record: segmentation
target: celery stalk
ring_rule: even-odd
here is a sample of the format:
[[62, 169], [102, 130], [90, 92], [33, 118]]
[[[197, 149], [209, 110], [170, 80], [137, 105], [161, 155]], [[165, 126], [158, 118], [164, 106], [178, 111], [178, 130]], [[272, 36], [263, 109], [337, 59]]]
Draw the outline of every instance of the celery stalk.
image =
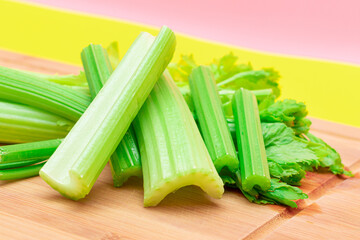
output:
[[0, 180], [12, 180], [26, 178], [30, 177], [37, 176], [40, 170], [44, 165], [46, 163], [42, 163], [34, 165], [24, 167], [1, 170], [0, 171]]
[[270, 189], [270, 177], [268, 165], [262, 133], [257, 103], [255, 96], [251, 91], [245, 89], [241, 89], [235, 92], [233, 100], [233, 109], [235, 121], [236, 134], [240, 166], [241, 184], [244, 190], [249, 193], [256, 193], [256, 187], [259, 187], [263, 191]]
[[3, 101], [0, 101], [0, 142], [7, 143], [18, 143], [38, 141], [65, 137], [75, 123], [64, 118], [47, 112], [36, 108], [20, 104]]
[[1, 99], [28, 105], [42, 109], [75, 121], [80, 117], [90, 103], [90, 98], [85, 94], [65, 86], [47, 81], [33, 75], [20, 71], [0, 66], [0, 85]]
[[17, 144], [12, 145], [0, 146], [0, 169], [4, 169], [16, 167], [21, 166], [29, 165], [48, 159], [53, 153], [63, 140], [61, 139], [53, 139], [55, 140], [50, 140], [37, 142]]
[[[63, 195], [71, 199], [76, 200], [83, 198], [88, 194], [102, 170], [105, 166], [107, 161], [119, 143], [158, 79], [170, 61], [174, 52], [175, 44], [175, 37], [173, 32], [167, 27], [163, 27], [148, 51], [139, 64], [135, 64], [132, 60], [137, 55], [145, 49], [131, 47], [104, 86], [52, 156], [41, 170], [40, 175], [48, 184]], [[146, 38], [152, 41], [152, 36], [143, 34], [136, 39]]]
[[224, 190], [223, 183], [216, 170], [204, 143], [191, 113], [183, 97], [168, 73], [165, 73], [159, 80], [142, 108], [134, 121], [134, 126], [138, 140], [140, 150], [143, 169], [144, 189], [144, 206], [155, 206], [170, 193], [184, 186], [191, 185], [197, 185], [212, 197], [217, 198], [221, 198]]
[[[138, 177], [142, 176], [140, 156], [134, 133], [131, 126], [109, 160], [114, 184], [115, 187], [121, 187], [123, 184], [129, 177], [134, 176]], [[99, 45], [94, 45], [92, 44], [82, 50], [82, 60], [91, 94], [93, 98], [95, 97], [112, 73], [112, 68], [106, 50]], [[149, 49], [154, 41], [149, 41], [149, 38], [141, 38], [134, 43], [133, 47], [138, 48]], [[138, 56], [134, 55], [132, 62], [135, 64], [139, 64], [146, 53], [146, 51], [141, 52], [142, 56]]]
[[111, 170], [113, 178], [113, 182], [115, 187], [120, 187], [131, 177], [142, 177], [142, 168], [140, 159], [140, 155], [136, 140], [134, 131], [132, 125], [130, 127], [124, 136], [122, 140], [111, 157], [110, 162]]
[[239, 163], [234, 145], [225, 117], [222, 107], [222, 104], [217, 91], [214, 78], [210, 70], [204, 66], [200, 66], [193, 70], [189, 77], [189, 83], [197, 117], [199, 122], [201, 132], [207, 148], [216, 168], [219, 173], [224, 167], [228, 168], [232, 173], [239, 169]]

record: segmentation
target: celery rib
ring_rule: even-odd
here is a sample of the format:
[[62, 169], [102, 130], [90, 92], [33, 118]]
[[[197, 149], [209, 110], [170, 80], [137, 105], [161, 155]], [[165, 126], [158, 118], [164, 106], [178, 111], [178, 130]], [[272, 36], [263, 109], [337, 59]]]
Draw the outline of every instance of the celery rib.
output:
[[113, 178], [113, 182], [115, 187], [120, 187], [131, 177], [142, 177], [142, 168], [140, 159], [140, 155], [136, 140], [134, 131], [132, 125], [131, 125], [129, 129], [124, 136], [122, 140], [111, 157], [110, 162], [111, 170]]
[[24, 167], [0, 170], [0, 180], [13, 180], [27, 178], [31, 177], [36, 176], [38, 175], [40, 170], [44, 165], [46, 163], [41, 163], [39, 164], [33, 165]]
[[0, 90], [1, 94], [0, 99], [7, 100], [32, 106], [51, 112], [75, 121], [79, 118], [86, 109], [90, 102], [90, 98], [87, 95], [71, 89], [71, 88], [47, 81], [33, 75], [16, 70], [3, 67], [0, 66]]
[[64, 118], [47, 112], [30, 106], [4, 101], [0, 101], [0, 142], [7, 143], [18, 143], [38, 141], [65, 137], [75, 123]]
[[37, 142], [17, 144], [4, 146], [0, 146], [0, 169], [10, 168], [20, 166], [30, 165], [34, 163], [42, 161], [48, 159], [60, 144], [62, 140], [60, 139], [53, 139], [55, 140], [50, 140]]
[[245, 192], [253, 193], [257, 191], [253, 187], [260, 187], [263, 192], [270, 188], [270, 177], [268, 165], [262, 133], [257, 103], [255, 96], [249, 90], [241, 89], [235, 92], [233, 100], [233, 109], [235, 121], [236, 134], [240, 166], [241, 184]]
[[134, 121], [134, 126], [138, 140], [143, 168], [144, 190], [144, 206], [155, 206], [170, 193], [184, 186], [191, 185], [197, 185], [212, 197], [217, 198], [221, 198], [224, 190], [222, 181], [217, 173], [209, 154], [202, 139], [192, 115], [183, 97], [170, 76], [167, 74], [161, 77]]
[[[132, 176], [140, 177], [142, 176], [140, 156], [132, 126], [129, 129], [125, 134], [122, 140], [110, 158], [110, 164], [114, 185], [116, 187], [121, 187], [128, 178]], [[86, 76], [92, 97], [94, 98], [101, 89], [112, 73], [112, 68], [106, 50], [99, 45], [94, 45], [92, 44], [82, 50], [82, 60]], [[143, 48], [144, 50], [148, 50], [153, 42], [154, 38], [150, 37], [148, 38], [141, 38], [133, 44], [133, 48]], [[139, 55], [134, 55], [131, 61], [135, 64], [139, 64], [144, 57], [147, 51], [137, 53]]]
[[189, 83], [197, 117], [200, 125], [200, 129], [207, 148], [216, 168], [219, 173], [226, 166], [232, 173], [239, 169], [239, 162], [237, 158], [233, 141], [228, 127], [226, 121], [221, 102], [216, 88], [215, 81], [210, 70], [207, 67], [201, 66], [193, 70], [189, 77]]
[[[130, 48], [120, 63], [104, 86], [52, 156], [41, 170], [40, 175], [48, 184], [63, 195], [71, 199], [76, 200], [83, 198], [88, 194], [96, 180], [105, 166], [107, 161], [119, 143], [158, 79], [170, 61], [173, 55], [175, 47], [175, 35], [169, 28], [163, 27], [143, 59], [140, 64], [133, 64], [131, 60], [133, 55], [143, 51], [141, 48]], [[152, 41], [152, 36], [142, 34], [136, 41], [140, 38], [150, 38]]]

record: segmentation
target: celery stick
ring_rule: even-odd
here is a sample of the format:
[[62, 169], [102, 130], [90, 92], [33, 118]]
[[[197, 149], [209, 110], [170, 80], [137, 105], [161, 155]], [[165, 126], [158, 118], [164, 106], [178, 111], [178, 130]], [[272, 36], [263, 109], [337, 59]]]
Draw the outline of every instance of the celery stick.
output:
[[0, 101], [0, 142], [7, 143], [18, 143], [38, 141], [65, 137], [75, 123], [64, 118], [47, 112], [36, 108], [20, 104], [3, 101]]
[[92, 98], [95, 98], [98, 93], [109, 78], [113, 71], [112, 67], [105, 49], [100, 46], [102, 45], [96, 45], [90, 44], [88, 47], [84, 48], [81, 54], [81, 57], [86, 77], [91, 95]]
[[1, 170], [0, 171], [0, 180], [12, 180], [26, 178], [32, 177], [38, 175], [40, 170], [44, 165], [46, 163], [42, 163], [34, 165], [24, 167]]
[[[142, 176], [140, 157], [134, 133], [131, 126], [109, 160], [114, 184], [115, 187], [121, 187], [126, 180], [131, 176], [135, 176], [139, 177]], [[106, 50], [99, 45], [94, 45], [92, 44], [82, 50], [82, 60], [91, 94], [95, 97], [112, 73], [112, 67], [110, 64]], [[140, 48], [149, 50], [153, 41], [149, 41], [149, 38], [141, 38], [133, 44], [133, 48]], [[139, 64], [147, 52], [143, 51], [138, 56], [134, 55], [131, 61], [135, 64]]]
[[143, 169], [144, 187], [144, 206], [155, 206], [170, 193], [184, 186], [191, 185], [197, 185], [214, 198], [221, 198], [224, 190], [222, 181], [217, 173], [191, 113], [183, 97], [168, 73], [165, 73], [159, 80], [142, 108], [134, 121], [134, 126], [138, 139]]
[[28, 165], [48, 159], [53, 153], [63, 140], [61, 139], [53, 139], [55, 140], [50, 140], [37, 142], [17, 144], [12, 145], [0, 146], [0, 169], [11, 168], [11, 167]]
[[241, 183], [244, 190], [249, 193], [256, 193], [256, 189], [253, 187], [258, 187], [263, 191], [270, 189], [270, 177], [268, 165], [262, 133], [257, 103], [255, 96], [249, 90], [241, 89], [235, 92], [233, 100], [233, 109], [235, 121], [236, 134], [239, 158], [240, 162], [240, 167]]
[[200, 66], [193, 70], [189, 77], [189, 83], [197, 117], [200, 125], [200, 129], [207, 148], [216, 168], [219, 173], [224, 167], [228, 168], [232, 173], [239, 169], [239, 162], [237, 158], [234, 145], [225, 117], [222, 107], [221, 101], [217, 92], [214, 78], [210, 70], [204, 66]]
[[220, 87], [240, 80], [244, 78], [255, 78], [253, 77], [259, 78], [263, 78], [269, 76], [269, 73], [263, 70], [253, 70], [249, 71], [241, 72], [240, 73], [233, 75], [233, 76], [218, 83], [217, 84], [218, 87]]
[[[252, 93], [256, 96], [257, 100], [260, 100], [272, 94], [273, 92], [273, 90], [271, 89], [261, 89], [257, 90], [251, 90]], [[220, 91], [219, 89], [219, 94], [222, 95], [226, 95], [231, 96], [236, 92], [235, 90], [225, 89], [221, 89]]]
[[90, 98], [86, 95], [80, 92], [65, 86], [47, 81], [33, 75], [16, 70], [3, 67], [0, 66], [0, 85], [1, 99], [33, 106], [59, 115], [75, 121], [80, 117], [90, 103]]
[[[174, 52], [175, 44], [175, 35], [169, 28], [163, 27], [143, 59], [140, 64], [135, 64], [131, 60], [145, 49], [131, 47], [104, 86], [52, 156], [41, 170], [40, 175], [48, 184], [63, 195], [71, 199], [76, 200], [83, 198], [88, 194], [105, 165], [107, 161], [119, 143], [158, 79], [170, 61]], [[148, 34], [142, 34], [136, 39], [146, 38], [152, 41], [152, 37]]]
[[110, 162], [111, 170], [113, 178], [113, 182], [115, 187], [120, 187], [131, 177], [142, 177], [142, 170], [139, 150], [137, 145], [137, 141], [135, 135], [132, 124], [129, 129], [124, 136], [122, 140], [111, 157]]
[[258, 90], [253, 90], [251, 91], [255, 96], [258, 101], [260, 101], [267, 97], [273, 93], [273, 90], [271, 89], [262, 89]]

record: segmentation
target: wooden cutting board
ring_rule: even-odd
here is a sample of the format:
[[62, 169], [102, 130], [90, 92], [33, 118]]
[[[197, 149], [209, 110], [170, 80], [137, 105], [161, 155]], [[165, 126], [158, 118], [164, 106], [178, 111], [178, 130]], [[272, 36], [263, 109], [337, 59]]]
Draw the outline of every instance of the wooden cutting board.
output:
[[[152, 208], [142, 207], [143, 199], [142, 182], [138, 179], [132, 179], [121, 188], [117, 189], [112, 186], [112, 180], [109, 167], [106, 167], [89, 195], [84, 199], [77, 202], [69, 200], [61, 196], [38, 177], [16, 181], [0, 182], [0, 239], [88, 239], [111, 240], [150, 239], [228, 239], [281, 239], [285, 237], [292, 239], [311, 239], [318, 237], [328, 237], [344, 239], [343, 231], [348, 231], [347, 237], [353, 236], [357, 239], [360, 235], [359, 225], [360, 213], [360, 179], [346, 179], [327, 173], [309, 173], [302, 183], [302, 189], [309, 194], [309, 199], [298, 202], [299, 208], [295, 210], [279, 206], [262, 206], [250, 203], [236, 190], [228, 190], [220, 201], [211, 199], [197, 187], [186, 187], [168, 196], [159, 206]], [[312, 132], [323, 139], [340, 152], [345, 165], [356, 173], [360, 168], [360, 129], [312, 118], [313, 122]], [[0, 65], [39, 72], [64, 74], [77, 73], [81, 68], [4, 51], [0, 51]]]

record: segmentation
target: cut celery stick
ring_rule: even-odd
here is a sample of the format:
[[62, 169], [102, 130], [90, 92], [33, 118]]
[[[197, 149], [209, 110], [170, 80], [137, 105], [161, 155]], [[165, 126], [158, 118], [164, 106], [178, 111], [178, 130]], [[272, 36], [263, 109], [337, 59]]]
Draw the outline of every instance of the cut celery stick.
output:
[[[139, 177], [142, 176], [141, 167], [140, 156], [136, 141], [135, 135], [130, 126], [129, 130], [126, 133], [110, 159], [110, 164], [114, 185], [116, 187], [121, 187], [126, 180], [131, 176], [135, 176]], [[99, 92], [112, 73], [112, 67], [110, 64], [106, 50], [101, 47], [101, 45], [94, 45], [92, 44], [82, 50], [82, 59], [89, 87], [93, 97]], [[149, 38], [141, 38], [133, 44], [133, 48], [144, 48], [143, 56], [136, 56], [131, 60], [135, 65], [140, 63], [153, 42], [154, 41], [149, 41]]]
[[18, 143], [38, 141], [65, 137], [75, 123], [66, 119], [39, 109], [21, 104], [2, 101], [0, 101], [0, 142], [5, 143]]
[[268, 165], [262, 133], [257, 103], [255, 96], [249, 90], [241, 89], [235, 92], [233, 100], [233, 109], [235, 121], [236, 134], [239, 158], [240, 162], [240, 167], [241, 183], [244, 190], [245, 191], [251, 194], [256, 193], [256, 189], [253, 187], [258, 187], [263, 191], [270, 189], [270, 177]]
[[212, 197], [217, 198], [221, 198], [224, 190], [223, 183], [216, 170], [204, 143], [191, 113], [183, 97], [168, 73], [166, 72], [159, 80], [142, 108], [134, 121], [134, 126], [138, 140], [143, 168], [144, 190], [144, 206], [155, 206], [170, 193], [184, 186], [191, 185], [197, 185]]
[[9, 168], [28, 165], [48, 159], [53, 153], [63, 140], [61, 139], [53, 139], [55, 140], [50, 140], [37, 142], [17, 144], [4, 146], [0, 146], [0, 169], [4, 169]]
[[[40, 175], [48, 184], [63, 195], [71, 199], [76, 200], [83, 198], [88, 194], [105, 165], [124, 135], [158, 79], [170, 61], [173, 55], [175, 47], [175, 35], [169, 28], [163, 27], [143, 59], [140, 64], [134, 64], [131, 60], [145, 50], [140, 47], [136, 48], [131, 47], [104, 86], [52, 156], [41, 170]], [[142, 38], [146, 38], [152, 41], [153, 37], [148, 34], [141, 34], [135, 42]]]
[[11, 180], [27, 178], [31, 177], [36, 176], [38, 175], [40, 170], [44, 165], [46, 163], [41, 163], [39, 164], [33, 165], [24, 167], [0, 170], [0, 180]]
[[189, 83], [197, 117], [199, 122], [201, 132], [207, 148], [216, 168], [219, 173], [224, 167], [228, 168], [232, 173], [239, 169], [239, 164], [234, 145], [225, 117], [220, 99], [216, 88], [215, 81], [211, 72], [206, 66], [200, 66], [193, 70], [189, 77]]
[[36, 107], [53, 113], [75, 121], [80, 117], [90, 103], [90, 98], [86, 95], [80, 92], [65, 86], [47, 81], [33, 75], [16, 70], [3, 67], [0, 66], [0, 93], [1, 91], [0, 99], [1, 99], [24, 104]]
[[81, 57], [86, 77], [91, 95], [92, 98], [95, 98], [98, 93], [109, 78], [113, 71], [112, 67], [105, 49], [100, 46], [102, 45], [96, 45], [90, 44], [88, 47], [84, 48], [81, 54]]

